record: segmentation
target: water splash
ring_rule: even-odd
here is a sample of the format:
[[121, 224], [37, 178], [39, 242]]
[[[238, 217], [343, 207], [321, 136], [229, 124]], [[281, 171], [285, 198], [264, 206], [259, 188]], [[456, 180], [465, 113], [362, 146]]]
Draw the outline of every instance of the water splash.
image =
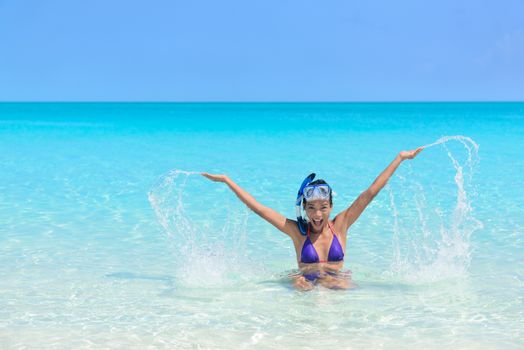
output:
[[[163, 227], [166, 233], [170, 238], [174, 238], [177, 233], [181, 235], [184, 241], [194, 242], [195, 232], [195, 228], [188, 219], [185, 210], [182, 195], [186, 185], [187, 180], [189, 176], [199, 174], [198, 172], [186, 171], [175, 169], [162, 176], [158, 182], [148, 194], [148, 198], [151, 205], [154, 210], [158, 220]], [[179, 184], [175, 183], [179, 179], [179, 175], [185, 175]]]
[[[453, 167], [455, 173], [453, 177], [455, 188], [453, 201], [439, 199], [439, 188], [425, 189], [414, 175], [411, 162], [408, 166], [409, 180], [402, 176], [397, 176], [397, 181], [401, 189], [398, 194], [392, 186], [388, 186], [388, 190], [393, 217], [393, 262], [389, 273], [408, 281], [418, 283], [432, 282], [452, 278], [466, 277], [471, 259], [471, 235], [483, 227], [482, 223], [474, 217], [471, 203], [476, 194], [472, 177], [479, 162], [478, 151], [479, 147], [471, 138], [463, 136], [445, 136], [423, 147], [427, 149], [438, 145], [442, 146]], [[448, 143], [453, 141], [459, 142], [467, 152], [465, 160], [460, 161], [460, 150], [451, 150]], [[439, 167], [435, 167], [433, 175], [439, 176], [436, 172]], [[402, 214], [399, 214], [398, 205], [402, 206]], [[409, 215], [409, 207], [415, 214]]]
[[[223, 187], [202, 178], [199, 172], [186, 171], [175, 169], [162, 176], [158, 182], [148, 193], [148, 199], [172, 247], [173, 255], [177, 268], [176, 275], [176, 281], [187, 287], [216, 287], [232, 285], [253, 278], [254, 270], [251, 263], [244, 252], [246, 251], [247, 210], [238, 212], [227, 208], [222, 209], [225, 213], [218, 215], [210, 215], [211, 210], [217, 211], [217, 205], [206, 205], [206, 199], [216, 199], [216, 192], [223, 191]], [[217, 226], [217, 221], [209, 217], [225, 217], [225, 222], [221, 228]]]

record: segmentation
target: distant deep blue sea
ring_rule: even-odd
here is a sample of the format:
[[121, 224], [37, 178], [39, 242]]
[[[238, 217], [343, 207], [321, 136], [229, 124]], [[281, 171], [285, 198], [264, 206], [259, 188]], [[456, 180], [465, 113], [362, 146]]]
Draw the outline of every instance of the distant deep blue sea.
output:
[[[524, 349], [524, 103], [0, 103], [0, 349], [166, 348], [173, 349]], [[313, 171], [335, 190], [333, 214], [345, 209], [401, 151], [424, 145], [429, 145], [415, 160], [403, 162], [388, 184], [349, 231], [344, 270], [350, 270], [357, 289], [340, 291], [317, 287], [308, 293], [293, 289], [289, 276], [298, 269], [292, 240], [248, 210], [225, 185], [205, 180], [198, 172], [225, 173], [259, 201], [293, 219], [295, 195], [303, 178]]]

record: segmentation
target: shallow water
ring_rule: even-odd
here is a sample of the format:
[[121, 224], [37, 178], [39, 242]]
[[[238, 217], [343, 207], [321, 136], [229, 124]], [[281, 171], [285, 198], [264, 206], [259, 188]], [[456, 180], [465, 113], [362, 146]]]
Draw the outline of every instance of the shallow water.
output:
[[[523, 165], [524, 103], [332, 104], [65, 104], [0, 104], [0, 277], [0, 348], [143, 348], [150, 345], [159, 348], [293, 348], [413, 349], [420, 348], [523, 349], [524, 225], [522, 202], [524, 198]], [[293, 218], [294, 200], [300, 181], [312, 171], [328, 181], [337, 193], [333, 213], [343, 210], [367, 187], [400, 150], [429, 145], [414, 161], [405, 162], [349, 232], [345, 265], [360, 288], [346, 292], [319, 288], [305, 294], [292, 289], [287, 275], [297, 270], [291, 240], [248, 211], [224, 185], [210, 182], [188, 171], [226, 173], [261, 202]], [[462, 135], [438, 144], [441, 137]]]

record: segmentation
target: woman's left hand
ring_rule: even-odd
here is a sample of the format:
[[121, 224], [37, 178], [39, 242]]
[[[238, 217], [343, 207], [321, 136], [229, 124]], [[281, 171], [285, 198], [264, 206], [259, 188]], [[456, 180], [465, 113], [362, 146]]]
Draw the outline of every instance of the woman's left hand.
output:
[[419, 148], [409, 151], [401, 151], [399, 154], [399, 158], [400, 156], [401, 160], [412, 159], [416, 157], [423, 149], [423, 147], [419, 147]]

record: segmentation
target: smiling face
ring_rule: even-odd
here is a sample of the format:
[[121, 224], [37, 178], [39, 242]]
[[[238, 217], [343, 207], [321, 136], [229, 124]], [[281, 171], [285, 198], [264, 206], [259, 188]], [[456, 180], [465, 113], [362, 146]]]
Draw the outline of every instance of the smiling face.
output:
[[313, 200], [305, 203], [304, 208], [311, 224], [313, 232], [320, 233], [328, 222], [332, 207], [329, 200]]

